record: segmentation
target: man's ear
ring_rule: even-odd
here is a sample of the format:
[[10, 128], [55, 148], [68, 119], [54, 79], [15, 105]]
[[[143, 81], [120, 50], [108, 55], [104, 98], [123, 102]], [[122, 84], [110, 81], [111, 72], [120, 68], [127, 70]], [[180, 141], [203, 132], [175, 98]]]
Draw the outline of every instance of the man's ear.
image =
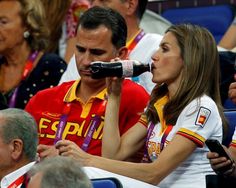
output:
[[130, 16], [131, 15], [137, 14], [136, 13], [138, 5], [138, 0], [127, 0], [127, 9], [126, 14]]
[[118, 56], [120, 59], [127, 59], [128, 55], [128, 49], [126, 47], [122, 47], [119, 49]]
[[10, 145], [11, 149], [11, 155], [12, 159], [14, 159], [16, 161], [20, 159], [21, 155], [23, 155], [23, 141], [19, 139], [13, 139], [10, 144], [11, 146]]

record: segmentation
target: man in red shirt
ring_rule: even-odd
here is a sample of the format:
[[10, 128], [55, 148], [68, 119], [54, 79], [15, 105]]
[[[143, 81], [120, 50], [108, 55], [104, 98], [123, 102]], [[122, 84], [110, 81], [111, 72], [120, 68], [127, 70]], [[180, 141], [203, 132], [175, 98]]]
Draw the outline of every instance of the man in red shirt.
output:
[[[106, 79], [92, 79], [89, 68], [92, 61], [103, 61], [108, 62], [112, 59], [116, 58], [125, 59], [127, 56], [127, 48], [125, 47], [127, 34], [127, 27], [125, 21], [121, 15], [112, 9], [106, 9], [97, 7], [93, 7], [84, 13], [80, 20], [77, 32], [76, 58], [77, 68], [81, 77], [78, 81], [67, 82], [55, 87], [39, 92], [31, 99], [25, 109], [34, 116], [38, 124], [39, 141], [40, 145], [38, 147], [39, 156], [43, 158], [49, 156], [57, 155], [57, 151], [53, 145], [60, 139], [65, 139], [73, 141], [85, 151], [91, 154], [98, 155], [102, 155], [101, 150], [102, 140], [102, 133], [104, 122], [107, 89], [106, 86]], [[121, 135], [123, 134], [137, 122], [147, 103], [149, 96], [143, 87], [129, 80], [125, 80], [122, 86], [122, 92], [120, 109], [119, 114], [119, 123]]]

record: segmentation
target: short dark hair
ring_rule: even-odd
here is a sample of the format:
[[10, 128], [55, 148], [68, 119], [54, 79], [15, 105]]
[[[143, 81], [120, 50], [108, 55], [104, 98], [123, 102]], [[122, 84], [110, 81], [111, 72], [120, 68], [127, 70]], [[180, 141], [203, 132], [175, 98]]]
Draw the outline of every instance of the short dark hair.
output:
[[147, 4], [148, 0], [139, 0], [138, 3], [137, 12], [136, 10], [138, 18], [141, 20], [142, 17], [146, 9]]
[[84, 12], [80, 19], [78, 27], [81, 27], [87, 29], [95, 29], [102, 25], [103, 25], [112, 31], [112, 43], [116, 48], [120, 48], [126, 45], [127, 33], [127, 26], [125, 21], [123, 17], [116, 11], [109, 8], [104, 8], [96, 6], [91, 8]]

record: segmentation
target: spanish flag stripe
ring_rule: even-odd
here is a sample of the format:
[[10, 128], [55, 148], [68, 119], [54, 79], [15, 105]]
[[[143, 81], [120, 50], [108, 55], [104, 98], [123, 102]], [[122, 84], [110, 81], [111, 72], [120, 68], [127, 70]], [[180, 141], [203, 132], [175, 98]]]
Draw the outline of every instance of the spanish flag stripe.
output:
[[236, 147], [236, 140], [232, 140], [230, 144], [230, 146], [235, 147]]
[[146, 127], [148, 127], [147, 121], [146, 121], [141, 118], [140, 118], [138, 122], [145, 126]]
[[183, 136], [191, 140], [196, 143], [199, 147], [203, 147], [205, 140], [206, 139], [196, 133], [193, 132], [187, 129], [183, 128], [182, 128], [176, 133]]

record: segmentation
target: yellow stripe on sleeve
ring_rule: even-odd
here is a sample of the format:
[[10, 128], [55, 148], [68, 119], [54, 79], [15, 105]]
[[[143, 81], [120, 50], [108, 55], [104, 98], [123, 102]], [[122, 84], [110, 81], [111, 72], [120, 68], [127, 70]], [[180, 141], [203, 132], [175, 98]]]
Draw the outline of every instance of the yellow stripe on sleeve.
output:
[[204, 138], [198, 134], [191, 131], [187, 129], [183, 128], [182, 128], [176, 133], [187, 138], [191, 140], [199, 146], [197, 147], [203, 147], [205, 140], [205, 138]]
[[147, 129], [148, 125], [148, 121], [147, 118], [145, 114], [142, 114], [139, 120], [137, 121], [139, 122], [145, 126]]
[[232, 140], [230, 144], [230, 146], [235, 147], [236, 149], [236, 140]]

